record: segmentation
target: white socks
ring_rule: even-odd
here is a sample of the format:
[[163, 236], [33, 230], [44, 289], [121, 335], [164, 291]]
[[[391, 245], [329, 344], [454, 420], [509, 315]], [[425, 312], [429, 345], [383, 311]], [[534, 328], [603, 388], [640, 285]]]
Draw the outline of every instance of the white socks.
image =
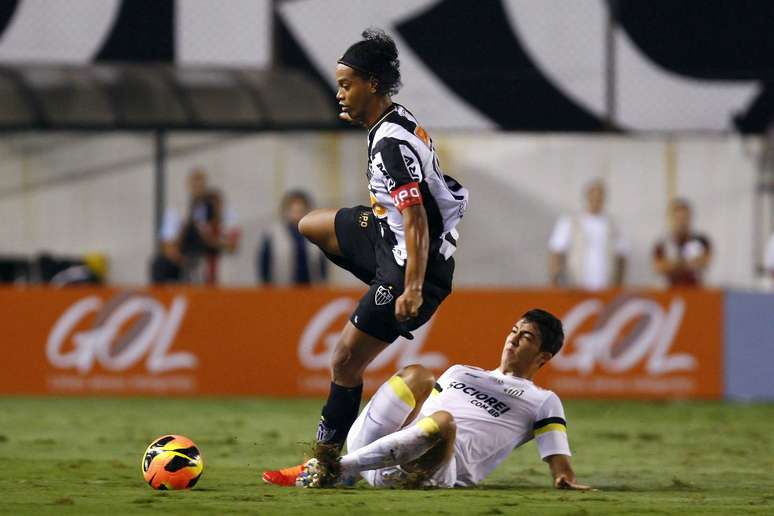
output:
[[365, 408], [367, 419], [355, 444], [362, 446], [375, 441], [384, 436], [395, 432], [402, 428], [405, 423], [406, 419], [414, 408], [416, 404], [412, 391], [401, 377], [393, 376], [379, 388]]
[[391, 433], [371, 443], [348, 454], [341, 458], [342, 474], [351, 475], [361, 471], [405, 464], [419, 458], [437, 443], [436, 437], [440, 430], [437, 423], [430, 417], [425, 417], [413, 425], [397, 432]]

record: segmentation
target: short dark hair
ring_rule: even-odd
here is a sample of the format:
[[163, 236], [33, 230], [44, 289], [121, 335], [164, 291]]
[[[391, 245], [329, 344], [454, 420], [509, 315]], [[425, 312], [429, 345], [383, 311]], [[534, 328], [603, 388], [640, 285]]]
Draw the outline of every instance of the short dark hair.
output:
[[338, 62], [351, 67], [362, 77], [366, 79], [375, 79], [377, 84], [377, 93], [384, 95], [393, 95], [397, 94], [401, 86], [398, 52], [395, 42], [384, 30], [376, 28], [369, 28], [362, 32], [363, 40], [353, 43]]
[[690, 212], [692, 209], [691, 203], [686, 198], [680, 197], [674, 197], [670, 202], [670, 210], [681, 209], [685, 209]]
[[286, 192], [283, 196], [280, 203], [280, 207], [283, 212], [292, 202], [298, 200], [302, 201], [307, 207], [307, 208], [311, 208], [313, 205], [311, 197], [306, 191], [299, 189], [294, 189]]
[[526, 321], [535, 324], [539, 329], [541, 343], [540, 350], [555, 355], [561, 350], [564, 342], [564, 334], [562, 322], [552, 314], [544, 310], [535, 308], [530, 310], [523, 314], [521, 318]]

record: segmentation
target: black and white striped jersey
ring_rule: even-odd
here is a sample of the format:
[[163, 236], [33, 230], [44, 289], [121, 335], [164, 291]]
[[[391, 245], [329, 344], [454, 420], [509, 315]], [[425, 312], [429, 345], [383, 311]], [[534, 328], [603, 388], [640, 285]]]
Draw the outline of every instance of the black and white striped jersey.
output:
[[393, 104], [390, 108], [368, 132], [368, 182], [373, 213], [379, 223], [381, 235], [391, 247], [397, 264], [403, 266], [407, 257], [402, 212], [408, 206], [423, 205], [427, 214], [430, 243], [430, 253], [441, 253], [447, 260], [455, 252], [459, 234], [455, 228], [465, 212], [468, 202], [468, 191], [454, 179], [443, 174], [431, 139], [412, 114], [401, 105]]

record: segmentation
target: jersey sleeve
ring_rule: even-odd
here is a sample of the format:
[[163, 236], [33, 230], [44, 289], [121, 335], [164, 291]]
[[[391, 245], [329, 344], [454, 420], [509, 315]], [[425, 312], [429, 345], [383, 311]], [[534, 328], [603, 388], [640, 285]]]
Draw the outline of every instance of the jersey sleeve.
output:
[[376, 167], [384, 174], [386, 187], [390, 194], [396, 207], [401, 211], [410, 206], [423, 204], [422, 197], [419, 185], [423, 179], [423, 174], [419, 157], [407, 141], [394, 138], [384, 138], [374, 147], [372, 160]]
[[458, 368], [458, 365], [453, 365], [446, 370], [442, 374], [436, 381], [433, 391], [432, 390], [431, 395], [437, 395], [441, 393], [447, 386], [450, 380], [450, 376], [454, 370]]
[[543, 460], [552, 455], [562, 455], [571, 456], [566, 429], [566, 422], [563, 407], [560, 400], [556, 394], [552, 392], [546, 399], [538, 410], [535, 421], [533, 425], [533, 431], [540, 456]]

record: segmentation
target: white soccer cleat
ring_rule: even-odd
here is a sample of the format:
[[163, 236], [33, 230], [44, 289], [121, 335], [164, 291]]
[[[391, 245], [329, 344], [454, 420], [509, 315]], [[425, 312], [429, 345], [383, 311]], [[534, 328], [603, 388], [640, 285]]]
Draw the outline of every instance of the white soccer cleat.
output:
[[296, 479], [296, 487], [305, 488], [319, 488], [320, 484], [321, 468], [318, 459], [312, 457], [303, 464], [301, 472]]

